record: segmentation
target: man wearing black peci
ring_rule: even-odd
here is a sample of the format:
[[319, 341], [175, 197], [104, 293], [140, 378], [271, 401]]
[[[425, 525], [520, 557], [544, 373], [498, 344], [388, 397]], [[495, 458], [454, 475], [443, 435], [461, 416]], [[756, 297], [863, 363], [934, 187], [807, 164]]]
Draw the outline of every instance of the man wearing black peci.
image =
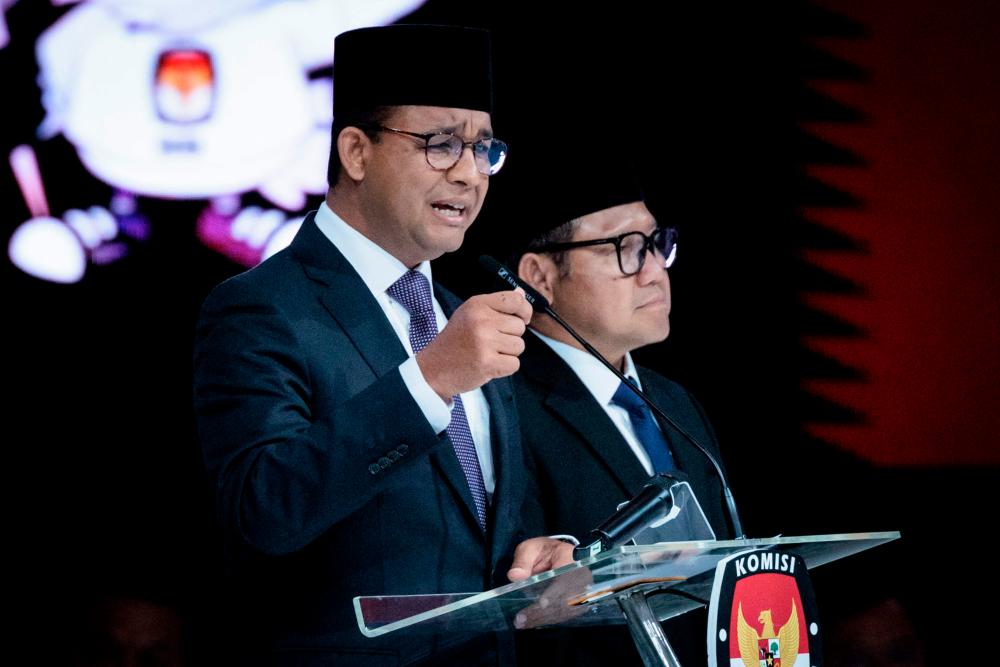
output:
[[[590, 169], [548, 173], [546, 179], [523, 179], [521, 188], [545, 190], [543, 196], [534, 197], [515, 186], [516, 200], [532, 200], [521, 245], [512, 262], [519, 276], [549, 300], [553, 310], [638, 386], [683, 429], [720, 460], [715, 434], [701, 407], [683, 387], [650, 370], [636, 366], [630, 353], [641, 347], [662, 341], [668, 336], [671, 299], [668, 270], [677, 255], [676, 231], [657, 222], [647, 207], [634, 173], [623, 165], [588, 154]], [[573, 534], [586, 543], [589, 532], [614, 513], [618, 505], [634, 496], [654, 472], [679, 472], [689, 482], [717, 539], [733, 536], [718, 475], [709, 459], [674, 427], [656, 417], [638, 397], [547, 314], [536, 314], [525, 337], [526, 349], [514, 381], [525, 449], [536, 473], [546, 532]], [[522, 635], [522, 646], [555, 651], [566, 664], [597, 665], [629, 655], [638, 658], [625, 628], [590, 628], [578, 631]], [[678, 653], [704, 663], [704, 621], [681, 618], [664, 625]]]
[[527, 480], [509, 375], [516, 370], [531, 309], [517, 291], [480, 295], [462, 303], [433, 283], [429, 261], [458, 248], [483, 204], [491, 176], [502, 167], [507, 146], [492, 135], [489, 38], [484, 31], [440, 26], [399, 25], [344, 32], [335, 41], [333, 142], [327, 200], [307, 218], [290, 246], [255, 268], [223, 283], [207, 298], [198, 327], [195, 361], [195, 401], [199, 432], [239, 596], [233, 606], [246, 660], [261, 664], [300, 665], [510, 664], [514, 654], [510, 635], [455, 633], [399, 633], [370, 640], [360, 633], [352, 602], [355, 596], [476, 592], [568, 562], [573, 546], [550, 538], [528, 538], [521, 518]]

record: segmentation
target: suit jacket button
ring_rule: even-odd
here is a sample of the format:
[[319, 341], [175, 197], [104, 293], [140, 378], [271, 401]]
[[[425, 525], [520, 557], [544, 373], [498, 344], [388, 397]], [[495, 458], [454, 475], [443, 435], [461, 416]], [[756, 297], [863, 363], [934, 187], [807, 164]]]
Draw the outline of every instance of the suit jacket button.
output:
[[409, 447], [405, 444], [400, 444], [396, 449], [396, 450], [401, 456], [405, 455], [408, 451]]
[[381, 467], [376, 463], [371, 463], [368, 467], [369, 472], [373, 475], [377, 474], [381, 471]]
[[386, 457], [381, 457], [378, 461], [378, 466], [383, 470], [387, 468], [391, 465], [391, 461]]
[[394, 450], [390, 450], [386, 455], [390, 461], [394, 462], [398, 461], [401, 457], [398, 451]]

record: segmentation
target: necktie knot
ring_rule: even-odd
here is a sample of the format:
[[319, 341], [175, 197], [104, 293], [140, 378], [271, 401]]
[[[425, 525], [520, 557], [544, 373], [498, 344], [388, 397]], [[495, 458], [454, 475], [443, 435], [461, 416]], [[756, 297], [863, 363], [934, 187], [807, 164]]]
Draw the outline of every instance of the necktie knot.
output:
[[411, 316], [426, 315], [433, 312], [433, 298], [428, 279], [421, 272], [414, 270], [409, 270], [388, 288], [387, 292], [391, 297], [404, 306]]
[[[621, 382], [618, 387], [612, 398], [612, 403], [625, 409], [632, 415], [645, 418], [647, 411], [645, 402], [624, 382]], [[628, 382], [633, 383], [630, 377]]]

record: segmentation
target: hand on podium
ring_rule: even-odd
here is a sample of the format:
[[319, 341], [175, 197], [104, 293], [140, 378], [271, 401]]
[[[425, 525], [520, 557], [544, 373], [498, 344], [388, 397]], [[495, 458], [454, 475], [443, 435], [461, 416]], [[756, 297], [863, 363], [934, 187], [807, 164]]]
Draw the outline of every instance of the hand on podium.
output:
[[516, 547], [511, 566], [508, 571], [508, 579], [512, 582], [518, 582], [536, 574], [572, 563], [574, 545], [551, 537], [537, 537], [523, 541]]
[[588, 568], [582, 567], [570, 571], [556, 577], [535, 602], [518, 612], [514, 619], [514, 627], [518, 629], [526, 629], [558, 624], [588, 611], [588, 606], [574, 603], [580, 600], [582, 595], [593, 581], [593, 572]]
[[[586, 607], [569, 605], [568, 601], [578, 597], [592, 580], [590, 569], [582, 568], [556, 577], [538, 600], [518, 613], [514, 620], [515, 628], [524, 629], [557, 623], [586, 611]], [[515, 550], [513, 562], [508, 572], [508, 578], [513, 582], [522, 581], [533, 575], [572, 563], [574, 544], [550, 537], [539, 537], [523, 541]]]

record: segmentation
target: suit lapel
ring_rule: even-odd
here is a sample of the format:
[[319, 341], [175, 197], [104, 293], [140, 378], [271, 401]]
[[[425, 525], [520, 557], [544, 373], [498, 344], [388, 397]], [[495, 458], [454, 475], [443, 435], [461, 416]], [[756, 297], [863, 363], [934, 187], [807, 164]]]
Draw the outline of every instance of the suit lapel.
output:
[[446, 482], [454, 496], [457, 503], [465, 509], [464, 514], [475, 531], [482, 535], [482, 531], [479, 526], [477, 513], [469, 485], [450, 439], [444, 432], [440, 437], [444, 442], [430, 453], [430, 460]]
[[494, 493], [490, 525], [491, 565], [496, 563], [499, 558], [511, 552], [513, 547], [512, 541], [521, 523], [520, 514], [523, 502], [526, 484], [522, 448], [513, 411], [514, 399], [510, 381], [506, 379], [490, 381], [482, 389], [490, 408], [490, 426], [496, 485]]
[[609, 474], [621, 488], [624, 495], [628, 496], [635, 492], [648, 479], [648, 475], [610, 418], [568, 365], [543, 342], [531, 334], [526, 334], [526, 350], [523, 356], [523, 371], [548, 388], [545, 405], [565, 426], [576, 434], [593, 456], [602, 461]]
[[290, 248], [302, 264], [304, 270], [319, 285], [318, 298], [332, 318], [337, 321], [341, 328], [376, 376], [380, 377], [392, 371], [407, 359], [406, 351], [378, 303], [358, 274], [342, 254], [323, 234], [314, 223], [314, 212], [308, 215]]

